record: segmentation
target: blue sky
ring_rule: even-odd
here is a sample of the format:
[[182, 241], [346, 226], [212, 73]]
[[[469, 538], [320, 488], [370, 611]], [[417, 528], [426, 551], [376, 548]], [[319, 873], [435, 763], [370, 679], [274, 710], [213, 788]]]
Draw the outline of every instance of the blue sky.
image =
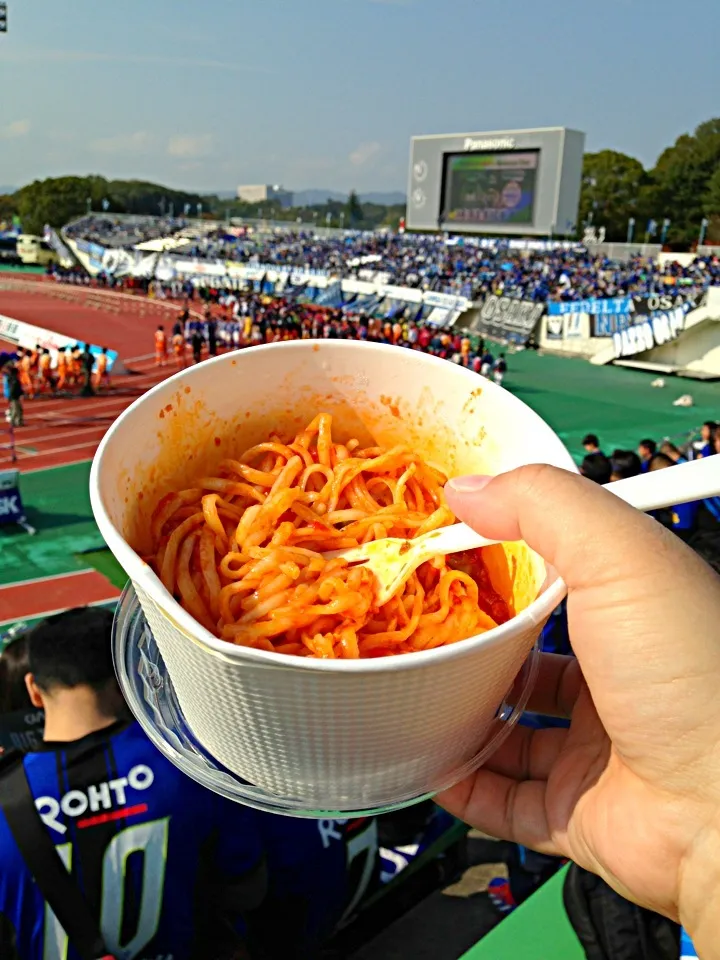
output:
[[35, 178], [70, 173], [145, 178], [196, 190], [226, 190], [240, 183], [279, 182], [290, 188], [405, 189], [410, 135], [564, 125], [587, 131], [589, 150], [614, 147], [651, 164], [666, 144], [720, 111], [720, 58], [717, 54], [720, 14], [719, 0], [603, 0], [361, 0], [21, 0], [9, 0], [9, 32], [0, 38], [0, 184], [20, 185]]

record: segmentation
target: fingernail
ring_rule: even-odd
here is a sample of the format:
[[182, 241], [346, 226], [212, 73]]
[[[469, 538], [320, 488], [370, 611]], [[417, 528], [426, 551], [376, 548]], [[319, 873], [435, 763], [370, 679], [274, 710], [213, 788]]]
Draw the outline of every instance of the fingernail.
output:
[[445, 487], [453, 493], [463, 495], [476, 494], [483, 490], [493, 478], [487, 475], [473, 475], [456, 478], [451, 478]]

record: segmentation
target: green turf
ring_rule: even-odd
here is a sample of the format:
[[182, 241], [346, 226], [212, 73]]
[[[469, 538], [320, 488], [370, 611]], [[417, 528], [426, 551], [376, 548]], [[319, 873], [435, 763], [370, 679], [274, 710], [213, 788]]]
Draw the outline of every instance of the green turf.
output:
[[34, 537], [14, 525], [0, 526], [0, 585], [47, 576], [73, 572], [90, 566], [83, 558], [76, 555], [86, 551], [103, 549], [105, 545], [93, 520], [89, 502], [88, 483], [90, 464], [84, 463], [21, 475], [20, 490], [29, 523], [38, 531]]
[[4, 264], [0, 266], [0, 272], [22, 273], [43, 274], [46, 272], [46, 268], [42, 266], [30, 265]]
[[105, 549], [93, 551], [80, 555], [79, 558], [85, 566], [93, 568], [104, 576], [115, 586], [122, 591], [128, 580], [128, 576], [109, 550]]
[[512, 913], [463, 956], [460, 960], [551, 960], [583, 960], [585, 953], [568, 919], [563, 902], [563, 887], [567, 868], [564, 868], [537, 891], [518, 909]]
[[[533, 350], [508, 355], [508, 371], [505, 386], [540, 414], [558, 433], [572, 454], [579, 459], [583, 456], [582, 437], [588, 432], [598, 433], [603, 450], [610, 452], [615, 448], [635, 449], [639, 440], [647, 436], [659, 440], [670, 435], [678, 440], [700, 426], [704, 420], [720, 418], [720, 388], [718, 384], [665, 377], [665, 388], [657, 389], [649, 386], [658, 375], [614, 366], [596, 367], [583, 360], [538, 355]], [[696, 405], [691, 408], [673, 407], [672, 401], [686, 392], [692, 395]]]

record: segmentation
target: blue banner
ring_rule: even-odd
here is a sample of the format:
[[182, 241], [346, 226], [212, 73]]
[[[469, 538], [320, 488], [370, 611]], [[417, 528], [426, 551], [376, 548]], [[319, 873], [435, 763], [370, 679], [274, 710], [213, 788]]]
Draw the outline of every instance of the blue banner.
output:
[[614, 315], [612, 314], [604, 314], [594, 315], [592, 319], [592, 327], [591, 336], [595, 337], [608, 338], [632, 325], [635, 320], [634, 315], [627, 313]]
[[600, 299], [591, 299], [575, 301], [548, 301], [548, 315], [558, 315], [584, 313], [594, 316], [601, 315], [618, 315], [629, 314], [632, 310], [632, 298], [628, 297]]
[[0, 525], [12, 523], [18, 523], [25, 518], [19, 487], [19, 470], [5, 470], [0, 472]]

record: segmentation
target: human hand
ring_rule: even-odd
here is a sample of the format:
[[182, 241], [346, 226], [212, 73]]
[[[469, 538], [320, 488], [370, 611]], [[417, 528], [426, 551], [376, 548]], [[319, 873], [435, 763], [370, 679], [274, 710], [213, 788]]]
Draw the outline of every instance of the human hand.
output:
[[571, 859], [601, 876], [625, 897], [682, 922], [703, 956], [720, 956], [720, 578], [678, 538], [590, 481], [553, 467], [531, 466], [494, 478], [460, 478], [445, 486], [448, 503], [456, 516], [484, 535], [498, 540], [524, 540], [558, 570], [568, 586], [569, 633], [577, 659], [543, 654], [538, 682], [528, 709], [571, 718], [570, 730], [517, 728], [483, 768], [436, 798], [450, 812], [491, 835]]

